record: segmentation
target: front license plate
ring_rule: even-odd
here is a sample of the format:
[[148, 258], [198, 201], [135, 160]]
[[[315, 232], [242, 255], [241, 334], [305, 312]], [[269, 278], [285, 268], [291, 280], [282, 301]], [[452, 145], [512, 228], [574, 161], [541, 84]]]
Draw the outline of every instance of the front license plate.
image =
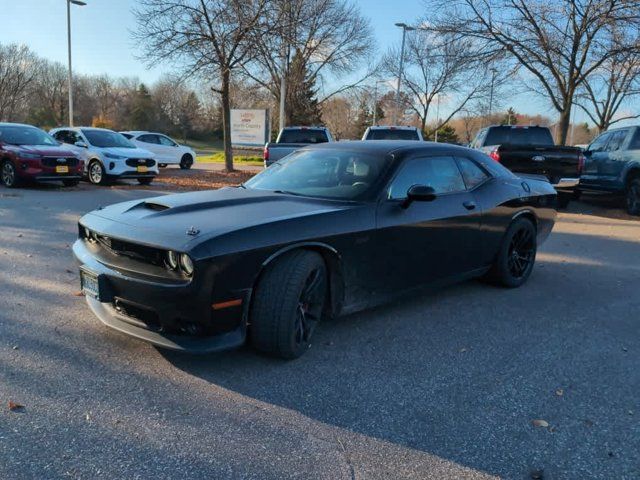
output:
[[80, 270], [81, 290], [87, 295], [89, 295], [99, 300], [100, 296], [100, 292], [98, 276], [90, 272], [84, 270]]
[[69, 167], [67, 166], [56, 166], [56, 173], [68, 173], [69, 171]]
[[148, 172], [148, 167], [146, 166], [138, 166], [137, 168], [137, 172], [141, 173], [145, 173]]

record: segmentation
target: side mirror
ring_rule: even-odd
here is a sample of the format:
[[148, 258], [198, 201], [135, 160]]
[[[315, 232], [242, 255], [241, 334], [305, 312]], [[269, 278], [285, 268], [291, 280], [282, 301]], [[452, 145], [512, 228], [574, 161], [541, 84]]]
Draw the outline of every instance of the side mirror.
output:
[[422, 185], [416, 185], [418, 184], [412, 186], [408, 189], [406, 198], [401, 207], [406, 209], [414, 201], [419, 201], [428, 202], [432, 201], [436, 199], [437, 195], [433, 187]]
[[87, 144], [85, 142], [81, 141], [76, 141], [74, 145], [78, 147], [84, 148], [88, 148]]

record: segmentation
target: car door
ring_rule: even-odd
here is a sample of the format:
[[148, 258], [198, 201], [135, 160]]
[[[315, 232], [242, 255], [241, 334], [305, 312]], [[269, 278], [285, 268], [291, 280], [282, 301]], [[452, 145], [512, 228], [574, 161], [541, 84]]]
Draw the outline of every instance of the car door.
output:
[[180, 149], [178, 148], [178, 144], [169, 138], [163, 135], [157, 135], [160, 146], [163, 152], [162, 154], [166, 161], [172, 163], [179, 163], [181, 158]]
[[[380, 260], [381, 290], [390, 288], [401, 290], [417, 285], [438, 282], [478, 268], [482, 251], [480, 224], [482, 213], [476, 202], [473, 194], [467, 190], [461, 173], [455, 159], [449, 155], [406, 159], [401, 166], [386, 190], [385, 198], [379, 204], [377, 216], [379, 255], [374, 261]], [[416, 184], [430, 186], [436, 191], [436, 198], [432, 201], [415, 201], [405, 208], [406, 193], [411, 186]]]
[[149, 151], [153, 153], [159, 163], [165, 163], [167, 160], [159, 139], [158, 135], [152, 134], [144, 134], [137, 137], [140, 147]]
[[608, 142], [612, 134], [611, 132], [605, 132], [599, 136], [592, 142], [584, 153], [586, 159], [585, 164], [581, 178], [581, 183], [588, 185], [592, 185], [596, 186], [601, 185], [600, 171], [602, 168], [601, 164], [607, 161], [608, 154], [605, 150]]
[[625, 152], [623, 148], [626, 143], [626, 139], [630, 130], [625, 128], [612, 131], [611, 135], [605, 148], [607, 154], [606, 159], [599, 164], [599, 176], [603, 185], [611, 187], [617, 183], [622, 173], [625, 163]]

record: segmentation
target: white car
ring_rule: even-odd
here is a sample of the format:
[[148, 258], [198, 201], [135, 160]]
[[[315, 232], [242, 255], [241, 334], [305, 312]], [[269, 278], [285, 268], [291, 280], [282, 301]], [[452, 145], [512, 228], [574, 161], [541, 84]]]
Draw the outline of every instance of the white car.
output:
[[367, 128], [361, 140], [408, 140], [423, 141], [422, 133], [418, 128], [410, 126], [372, 126]]
[[57, 140], [66, 145], [85, 162], [85, 174], [91, 183], [103, 185], [114, 179], [136, 179], [141, 185], [148, 185], [159, 172], [157, 163], [152, 152], [137, 147], [119, 133], [111, 130], [91, 127], [64, 127], [51, 130], [50, 134]]
[[127, 131], [121, 133], [137, 146], [148, 150], [155, 154], [157, 160], [160, 166], [164, 167], [168, 165], [179, 165], [181, 169], [190, 169], [196, 158], [196, 154], [190, 147], [179, 144], [169, 137], [163, 134], [144, 131]]

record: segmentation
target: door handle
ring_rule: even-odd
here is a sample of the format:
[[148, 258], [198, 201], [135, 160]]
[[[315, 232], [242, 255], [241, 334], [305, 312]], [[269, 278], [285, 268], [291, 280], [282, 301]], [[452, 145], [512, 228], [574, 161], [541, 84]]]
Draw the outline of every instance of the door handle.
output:
[[474, 210], [476, 207], [477, 206], [475, 202], [471, 201], [465, 201], [464, 203], [463, 201], [463, 206], [468, 210]]

